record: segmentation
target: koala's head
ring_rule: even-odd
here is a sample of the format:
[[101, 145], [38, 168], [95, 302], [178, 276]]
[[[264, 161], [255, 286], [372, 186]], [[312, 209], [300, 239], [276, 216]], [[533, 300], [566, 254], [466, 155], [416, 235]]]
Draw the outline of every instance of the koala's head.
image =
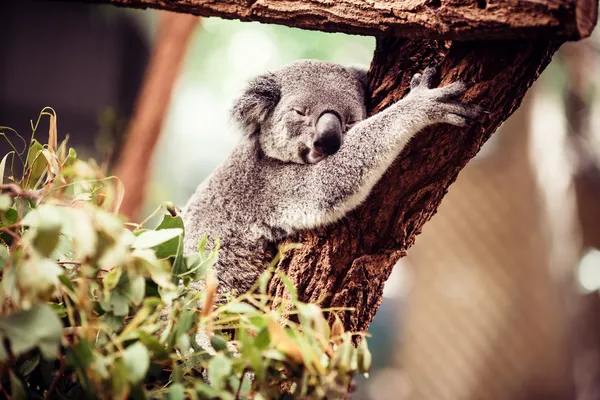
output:
[[285, 162], [304, 163], [316, 163], [338, 151], [343, 142], [345, 133], [356, 123], [366, 117], [365, 97], [366, 85], [366, 72], [330, 63], [311, 60], [304, 60], [295, 62], [277, 71], [259, 76], [251, 81], [246, 90], [234, 105], [232, 114], [247, 135], [257, 139], [265, 156]]

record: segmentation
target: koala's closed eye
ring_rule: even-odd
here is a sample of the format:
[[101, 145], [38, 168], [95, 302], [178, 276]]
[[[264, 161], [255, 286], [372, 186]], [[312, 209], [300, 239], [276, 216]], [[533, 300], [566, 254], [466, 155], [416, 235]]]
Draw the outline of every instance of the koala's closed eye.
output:
[[294, 112], [298, 115], [302, 116], [306, 116], [307, 112], [308, 112], [307, 109], [299, 107], [293, 107], [292, 110]]
[[356, 120], [352, 119], [347, 122], [346, 121], [345, 127], [345, 131], [348, 131], [356, 125], [361, 120]]

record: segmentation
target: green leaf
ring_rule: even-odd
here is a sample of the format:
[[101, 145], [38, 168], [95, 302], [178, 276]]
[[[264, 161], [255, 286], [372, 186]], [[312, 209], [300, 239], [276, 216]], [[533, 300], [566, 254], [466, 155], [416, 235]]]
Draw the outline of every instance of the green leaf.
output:
[[74, 148], [69, 148], [68, 154], [66, 158], [63, 163], [63, 167], [67, 167], [73, 165], [77, 159], [77, 154]]
[[102, 281], [105, 289], [109, 292], [116, 288], [122, 275], [123, 271], [121, 268], [114, 268], [105, 275]]
[[67, 316], [67, 311], [65, 306], [61, 303], [49, 303], [49, 305], [53, 310], [59, 318], [63, 318]]
[[238, 314], [252, 314], [257, 313], [257, 309], [251, 305], [247, 303], [239, 302], [229, 303], [225, 308], [225, 310], [231, 313]]
[[37, 347], [45, 359], [55, 359], [57, 355], [57, 351], [61, 341], [62, 329], [62, 324], [49, 305], [45, 304], [39, 304], [26, 311], [22, 311], [8, 316], [4, 316], [0, 317], [0, 337], [9, 341], [12, 352], [15, 356], [19, 356], [24, 353]]
[[59, 278], [59, 279], [63, 286], [67, 288], [70, 292], [74, 294], [75, 293], [75, 289], [72, 282], [71, 281], [68, 277], [64, 275], [60, 275]]
[[155, 253], [158, 258], [176, 257], [179, 248], [183, 241], [184, 227], [181, 217], [173, 217], [169, 215], [165, 215], [162, 221], [156, 229], [156, 231], [168, 229], [181, 229], [182, 234], [159, 245], [156, 249]]
[[260, 350], [265, 349], [270, 343], [270, 337], [269, 332], [266, 326], [265, 327], [261, 329], [257, 335], [255, 337], [253, 342], [254, 346], [254, 347]]
[[95, 362], [95, 357], [93, 351], [93, 346], [89, 340], [85, 339], [81, 339], [70, 347], [68, 350], [67, 357], [68, 365], [72, 366], [78, 369], [83, 372], [91, 365]]
[[22, 382], [19, 380], [12, 370], [9, 370], [10, 381], [11, 387], [11, 399], [16, 400], [27, 400], [28, 397]]
[[184, 400], [185, 398], [185, 391], [184, 386], [180, 383], [175, 383], [170, 386], [169, 387], [169, 397], [168, 395], [169, 400]]
[[268, 349], [263, 352], [263, 356], [266, 358], [275, 360], [280, 361], [286, 361], [287, 357], [281, 352], [277, 350], [273, 349]]
[[201, 382], [197, 382], [195, 385], [195, 389], [198, 395], [199, 395], [201, 399], [211, 399], [218, 398], [219, 394], [219, 391]]
[[297, 295], [297, 291], [294, 285], [291, 281], [282, 271], [278, 270], [276, 272], [278, 276], [284, 284], [286, 288], [290, 295], [291, 300], [295, 302], [298, 298]]
[[18, 220], [19, 216], [18, 212], [15, 208], [11, 208], [7, 210], [1, 215], [2, 222], [1, 220], [1, 225], [6, 226], [14, 225]]
[[103, 251], [102, 245], [99, 241], [98, 233], [95, 228], [95, 221], [91, 217], [96, 217], [95, 213], [90, 212], [83, 209], [67, 208], [61, 208], [64, 222], [62, 233], [70, 238], [63, 243], [60, 240], [57, 249], [68, 258], [72, 258], [75, 253], [78, 258], [83, 259], [90, 258], [94, 256], [98, 257]]
[[152, 280], [161, 288], [169, 290], [177, 290], [176, 286], [172, 283], [172, 276], [168, 269], [170, 263], [158, 260], [153, 251], [146, 249], [136, 249], [130, 254], [139, 268], [146, 269], [150, 275]]
[[1, 196], [0, 194], [0, 211], [5, 212], [13, 205], [13, 200], [10, 196], [6, 194], [2, 194]]
[[129, 381], [135, 384], [143, 380], [148, 370], [150, 363], [150, 354], [147, 348], [140, 342], [136, 342], [125, 349], [123, 353], [123, 361], [128, 373], [128, 377]]
[[188, 336], [190, 331], [195, 324], [197, 313], [194, 312], [188, 309], [186, 309], [181, 312], [177, 318], [175, 325], [173, 329], [173, 336], [171, 341], [171, 345], [174, 345], [176, 341], [178, 341], [180, 336], [184, 335]]
[[157, 231], [148, 231], [144, 232], [135, 238], [133, 243], [132, 248], [137, 249], [153, 248], [159, 245], [179, 236], [183, 234], [183, 229], [177, 228], [173, 228], [171, 229], [165, 229]]
[[264, 380], [266, 373], [267, 364], [262, 358], [260, 352], [256, 349], [252, 349], [249, 353], [250, 362], [253, 371], [257, 380], [260, 381]]
[[41, 300], [45, 301], [50, 299], [57, 289], [60, 283], [59, 277], [63, 274], [63, 269], [54, 262], [46, 258], [41, 258], [32, 254], [30, 257], [17, 268], [17, 285], [21, 290], [23, 298], [33, 303]]
[[31, 188], [35, 187], [39, 179], [45, 171], [48, 164], [47, 159], [42, 155], [44, 148], [38, 141], [34, 139], [30, 144], [26, 161], [27, 169], [27, 178], [26, 187]]
[[357, 349], [357, 369], [359, 373], [363, 373], [366, 377], [370, 371], [372, 363], [372, 356], [368, 348], [367, 342], [366, 338], [363, 337]]
[[159, 342], [158, 338], [149, 335], [143, 331], [139, 331], [139, 339], [146, 347], [152, 354], [154, 359], [165, 360], [169, 358], [169, 353], [164, 345]]
[[123, 295], [118, 292], [113, 292], [110, 296], [109, 306], [115, 316], [123, 317], [128, 315], [129, 311], [129, 299]]
[[63, 215], [60, 208], [47, 205], [42, 205], [27, 214], [22, 220], [22, 224], [30, 227], [27, 238], [33, 245], [39, 253], [45, 257], [49, 257], [56, 247], [59, 241], [59, 237], [62, 227]]
[[127, 398], [124, 396], [128, 394], [129, 390], [128, 370], [124, 363], [122, 359], [116, 359], [113, 365], [112, 376], [112, 386], [114, 391], [113, 398]]
[[219, 351], [224, 351], [228, 349], [227, 345], [228, 343], [226, 339], [219, 335], [215, 334], [210, 339], [210, 343], [214, 350], [218, 352]]
[[231, 360], [221, 353], [219, 353], [211, 359], [209, 363], [207, 368], [209, 377], [211, 384], [215, 389], [219, 390], [223, 388], [226, 379], [231, 374], [232, 368]]
[[4, 245], [0, 243], [0, 272], [2, 271], [8, 262], [10, 258], [10, 254], [8, 248]]
[[5, 169], [6, 163], [8, 158], [12, 153], [14, 158], [14, 152], [9, 152], [4, 156], [0, 162], [0, 185], [4, 184]]
[[36, 354], [32, 356], [34, 357], [27, 358], [23, 360], [19, 364], [18, 370], [19, 370], [20, 375], [26, 377], [30, 375], [40, 364], [40, 354]]
[[139, 275], [130, 278], [129, 292], [129, 297], [135, 305], [140, 305], [144, 299], [146, 286], [146, 282], [143, 276]]
[[176, 268], [175, 264], [172, 273], [178, 277], [191, 277], [195, 281], [206, 277], [207, 273], [214, 264], [215, 264], [216, 258], [211, 257], [207, 258], [203, 258], [199, 253], [195, 253], [184, 257], [184, 261], [182, 264], [183, 268]]

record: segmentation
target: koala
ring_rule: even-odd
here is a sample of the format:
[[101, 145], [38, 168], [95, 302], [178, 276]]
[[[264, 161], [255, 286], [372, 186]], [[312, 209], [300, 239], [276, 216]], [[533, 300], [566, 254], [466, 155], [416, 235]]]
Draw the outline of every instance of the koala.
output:
[[251, 81], [232, 109], [232, 117], [240, 126], [243, 136], [228, 158], [201, 184], [189, 200], [182, 213], [186, 232], [184, 247], [186, 253], [195, 252], [201, 236], [207, 233], [210, 239], [220, 238], [221, 248], [215, 270], [222, 290], [244, 292], [252, 286], [276, 254], [277, 244], [301, 230], [316, 228], [338, 221], [365, 200], [375, 185], [413, 136], [427, 126], [440, 123], [463, 126], [482, 112], [479, 106], [451, 101], [465, 92], [465, 84], [458, 82], [439, 88], [433, 88], [432, 83], [435, 70], [430, 68], [412, 77], [410, 94], [383, 111], [366, 119], [366, 72], [331, 63], [312, 60], [302, 60], [257, 77]]

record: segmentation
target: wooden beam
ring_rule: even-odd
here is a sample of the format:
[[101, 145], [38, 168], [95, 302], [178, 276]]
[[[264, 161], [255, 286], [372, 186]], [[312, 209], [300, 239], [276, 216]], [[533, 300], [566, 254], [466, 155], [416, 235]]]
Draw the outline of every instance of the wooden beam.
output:
[[65, 0], [70, 1], [106, 3], [133, 8], [153, 8], [203, 16], [216, 16], [224, 18], [286, 25], [305, 29], [368, 35], [388, 35], [448, 40], [471, 40], [525, 38], [576, 40], [590, 35], [596, 23], [598, 2], [594, 0], [538, 0], [534, 1], [512, 0], [274, 0]]

